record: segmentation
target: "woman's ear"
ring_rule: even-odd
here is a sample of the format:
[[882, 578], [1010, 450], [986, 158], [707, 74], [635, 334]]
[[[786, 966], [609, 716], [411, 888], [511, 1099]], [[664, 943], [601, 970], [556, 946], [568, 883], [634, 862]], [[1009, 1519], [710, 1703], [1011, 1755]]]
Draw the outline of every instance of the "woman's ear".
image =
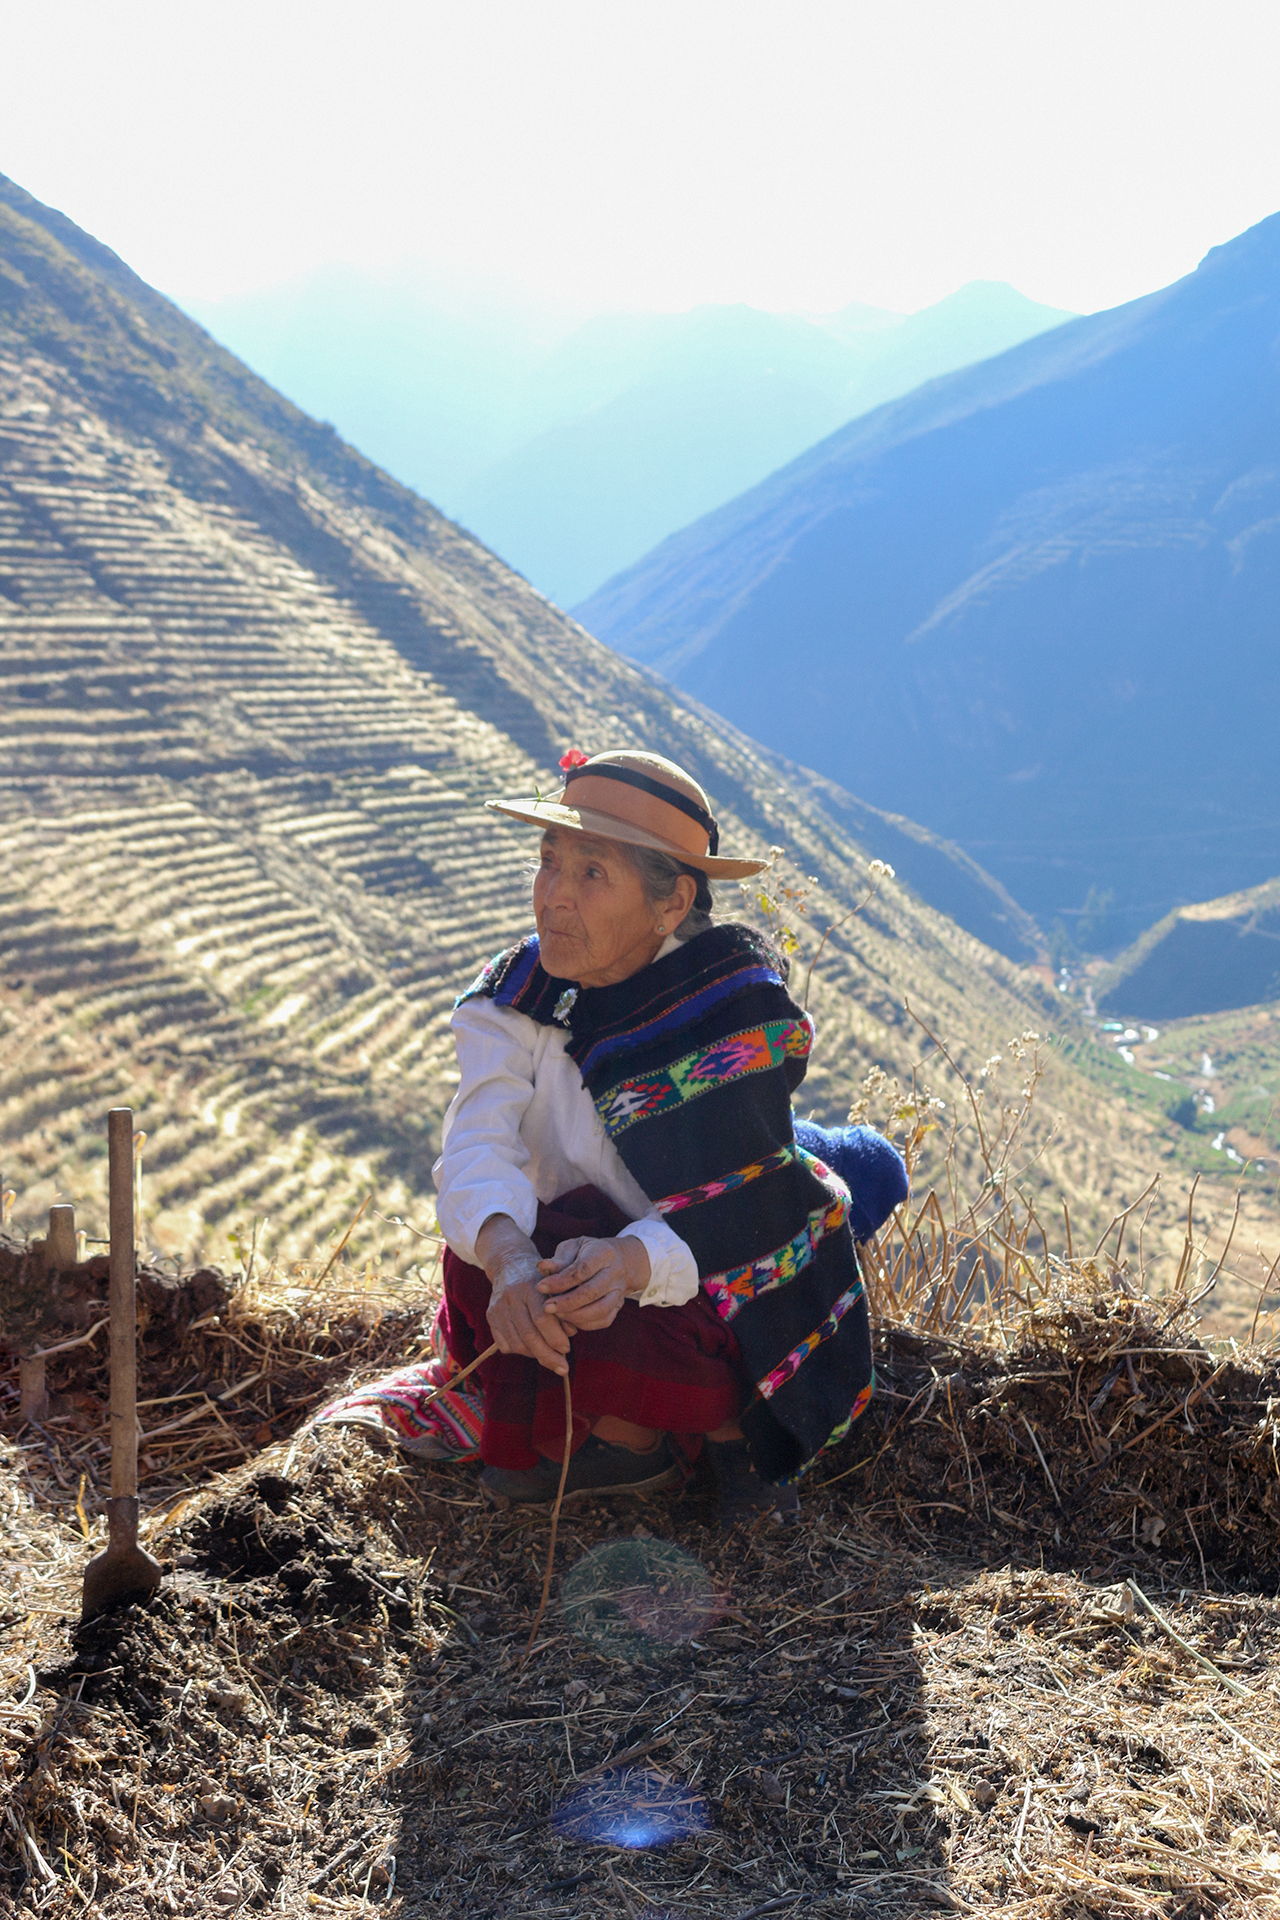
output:
[[677, 877], [672, 894], [661, 910], [661, 919], [665, 926], [668, 934], [675, 932], [693, 907], [697, 891], [697, 883], [690, 875], [682, 874]]

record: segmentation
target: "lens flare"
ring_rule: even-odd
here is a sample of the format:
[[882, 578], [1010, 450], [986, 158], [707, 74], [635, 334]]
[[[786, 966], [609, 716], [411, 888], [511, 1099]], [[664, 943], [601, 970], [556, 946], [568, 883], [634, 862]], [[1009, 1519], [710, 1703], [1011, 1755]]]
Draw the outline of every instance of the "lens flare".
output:
[[630, 1769], [608, 1773], [578, 1788], [557, 1808], [551, 1819], [560, 1836], [582, 1843], [634, 1850], [661, 1848], [707, 1830], [711, 1823], [705, 1799], [688, 1787], [652, 1771]]
[[637, 1655], [664, 1647], [677, 1647], [694, 1639], [715, 1621], [723, 1607], [705, 1569], [696, 1558], [670, 1542], [634, 1538], [601, 1544], [583, 1557], [564, 1579], [560, 1608], [569, 1627], [604, 1651]]

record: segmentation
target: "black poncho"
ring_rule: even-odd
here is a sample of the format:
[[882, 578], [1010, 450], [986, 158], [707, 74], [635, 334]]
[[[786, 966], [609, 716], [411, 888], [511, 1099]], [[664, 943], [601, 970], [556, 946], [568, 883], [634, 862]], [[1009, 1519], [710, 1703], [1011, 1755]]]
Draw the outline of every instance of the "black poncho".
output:
[[848, 1220], [849, 1194], [837, 1175], [794, 1142], [791, 1095], [804, 1077], [814, 1026], [786, 991], [786, 964], [760, 934], [741, 924], [712, 927], [616, 986], [583, 990], [544, 972], [536, 934], [494, 959], [462, 998], [486, 996], [543, 1024], [568, 1028], [567, 1046], [623, 1163], [696, 1258], [701, 1285], [734, 1331], [753, 1390], [740, 1418], [755, 1463], [770, 1482], [793, 1478], [847, 1431], [869, 1401], [873, 1380], [867, 1306]]

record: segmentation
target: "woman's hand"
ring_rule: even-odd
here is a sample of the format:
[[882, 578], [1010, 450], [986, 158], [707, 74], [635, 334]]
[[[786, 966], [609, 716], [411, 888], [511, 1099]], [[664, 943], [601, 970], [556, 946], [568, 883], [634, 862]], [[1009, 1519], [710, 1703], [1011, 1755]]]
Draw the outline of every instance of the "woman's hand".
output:
[[477, 1255], [491, 1283], [491, 1296], [486, 1318], [501, 1352], [524, 1354], [556, 1374], [567, 1374], [570, 1335], [559, 1322], [539, 1290], [539, 1276], [543, 1265], [531, 1240], [506, 1215], [492, 1215], [481, 1228], [476, 1241]]
[[642, 1294], [650, 1278], [649, 1256], [642, 1242], [633, 1236], [606, 1239], [581, 1237], [560, 1243], [553, 1258], [539, 1262], [539, 1293], [546, 1296], [547, 1312], [576, 1331], [597, 1330], [611, 1325], [628, 1294]]

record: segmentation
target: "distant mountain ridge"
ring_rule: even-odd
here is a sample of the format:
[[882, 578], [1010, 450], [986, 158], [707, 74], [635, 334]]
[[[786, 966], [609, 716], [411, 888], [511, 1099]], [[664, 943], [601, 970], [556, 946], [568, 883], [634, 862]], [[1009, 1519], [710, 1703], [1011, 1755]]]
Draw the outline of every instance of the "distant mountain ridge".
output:
[[[494, 315], [470, 324], [404, 283], [387, 287], [330, 270], [306, 286], [192, 307], [196, 317], [292, 397], [329, 420], [404, 480], [437, 501], [558, 604], [571, 605], [673, 530], [748, 487], [846, 420], [948, 369], [988, 355], [1071, 316], [1029, 300], [1003, 283], [974, 282], [914, 316], [857, 305], [828, 316], [777, 314], [745, 306], [701, 306], [684, 313], [609, 314], [593, 318], [547, 347]], [[544, 334], [549, 321], [532, 317], [530, 331]]]
[[1280, 572], [1280, 215], [1210, 253], [1194, 274], [1129, 306], [1073, 321], [984, 363], [944, 377], [851, 423], [743, 496], [674, 536], [575, 609], [584, 624], [795, 758], [963, 846], [1045, 925], [1082, 909], [1089, 891], [1114, 897], [1105, 940], [1116, 948], [1179, 902], [1255, 885], [1280, 869], [1280, 758], [1274, 750], [1280, 685], [1275, 613]]

